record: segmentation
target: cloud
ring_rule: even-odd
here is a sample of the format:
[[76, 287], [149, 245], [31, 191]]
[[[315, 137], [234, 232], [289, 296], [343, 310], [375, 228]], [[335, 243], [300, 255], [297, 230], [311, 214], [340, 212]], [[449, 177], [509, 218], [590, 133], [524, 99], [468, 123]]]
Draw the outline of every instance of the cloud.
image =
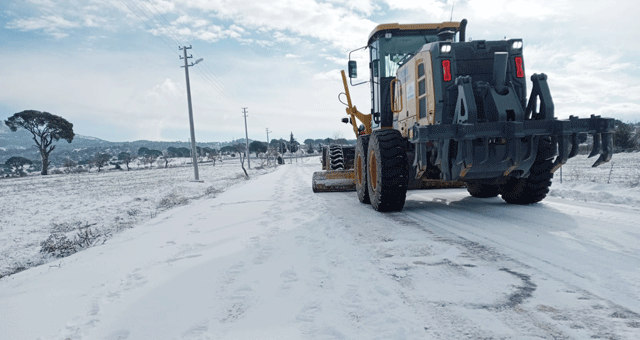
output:
[[326, 55], [326, 54], [322, 56], [324, 59], [332, 62], [342, 66], [343, 65], [347, 65], [348, 59], [349, 58], [343, 57], [336, 57], [332, 55]]
[[369, 0], [327, 0], [327, 2], [346, 8], [350, 10], [358, 12], [366, 16], [370, 16], [376, 11], [380, 10], [380, 7]]
[[157, 21], [156, 22], [156, 27], [149, 30], [150, 33], [157, 36], [166, 36], [174, 42], [182, 43], [189, 40], [197, 39], [208, 42], [216, 42], [220, 40], [229, 38], [240, 39], [245, 30], [239, 26], [234, 24], [227, 28], [223, 26], [214, 24], [207, 20], [187, 15], [181, 15], [167, 26]]
[[489, 20], [493, 21], [514, 23], [515, 20], [532, 20], [538, 22], [550, 20], [564, 20], [568, 19], [571, 12], [566, 11], [568, 8], [567, 1], [563, 0], [539, 0], [535, 1], [527, 0], [471, 0], [466, 4], [461, 6], [460, 10], [472, 12], [476, 18], [480, 20]]
[[173, 80], [167, 77], [162, 83], [155, 86], [152, 90], [148, 91], [147, 96], [156, 100], [162, 99], [167, 97], [174, 98], [181, 97], [184, 91], [182, 91], [181, 87]]
[[152, 0], [150, 3], [155, 10], [160, 14], [165, 14], [174, 11], [175, 7], [175, 5], [172, 1], [156, 0]]
[[[308, 0], [289, 1], [285, 0], [267, 1], [254, 1], [220, 0], [216, 1], [202, 0], [176, 0], [177, 7], [193, 9], [210, 13], [216, 17], [225, 20], [230, 20], [243, 27], [253, 29], [259, 32], [275, 32], [274, 37], [278, 40], [294, 44], [299, 41], [285, 32], [292, 33], [300, 37], [306, 37], [315, 38], [342, 50], [347, 50], [362, 43], [371, 29], [376, 24], [351, 11], [347, 8], [339, 6], [335, 3], [324, 3]], [[365, 9], [369, 1], [362, 1], [358, 8]]]
[[384, 2], [389, 8], [393, 10], [410, 11], [419, 11], [425, 13], [429, 13], [430, 16], [435, 17], [440, 17], [440, 21], [444, 20], [443, 16], [451, 9], [451, 4], [443, 2], [436, 0], [412, 1], [402, 1], [384, 0]]
[[34, 31], [41, 30], [51, 35], [56, 38], [62, 38], [68, 35], [61, 30], [72, 28], [81, 27], [79, 23], [67, 20], [61, 16], [49, 15], [47, 16], [36, 17], [24, 19], [16, 19], [6, 24], [5, 28], [10, 29], [16, 29], [22, 31]]
[[556, 116], [565, 118], [571, 115], [588, 116], [592, 114], [601, 115], [628, 116], [634, 109], [636, 114], [640, 114], [640, 82], [637, 78], [627, 74], [631, 70], [639, 67], [629, 62], [620, 61], [621, 55], [608, 53], [582, 48], [576, 50], [549, 45], [532, 45], [525, 50], [526, 65], [528, 74], [545, 72], [549, 77], [549, 83], [556, 107]]
[[37, 6], [41, 8], [45, 7], [46, 8], [51, 8], [56, 6], [55, 2], [51, 0], [28, 0], [28, 2]]
[[326, 81], [338, 83], [341, 82], [341, 74], [339, 69], [334, 69], [329, 71], [315, 74], [313, 77], [314, 80]]
[[[57, 38], [67, 37], [71, 31], [79, 32], [84, 28], [100, 28], [109, 30], [113, 30], [114, 26], [112, 22], [118, 21], [122, 18], [112, 16], [112, 8], [119, 8], [112, 3], [106, 0], [92, 0], [88, 1], [80, 0], [71, 0], [64, 6], [50, 0], [25, 0], [34, 7], [20, 6], [18, 11], [6, 10], [7, 15], [14, 18], [6, 23], [5, 28], [26, 32], [31, 31], [39, 31]], [[30, 16], [25, 16], [24, 12], [31, 13], [36, 13], [36, 15]]]

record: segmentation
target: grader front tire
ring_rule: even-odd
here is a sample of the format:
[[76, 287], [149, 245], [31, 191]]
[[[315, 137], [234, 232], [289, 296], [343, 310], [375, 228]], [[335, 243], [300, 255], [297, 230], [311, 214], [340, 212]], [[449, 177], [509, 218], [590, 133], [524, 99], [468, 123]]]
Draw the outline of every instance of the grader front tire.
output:
[[404, 140], [399, 131], [390, 129], [374, 131], [370, 136], [367, 159], [367, 165], [366, 169], [367, 177], [368, 191], [372, 207], [376, 210], [382, 212], [401, 211], [405, 203], [408, 184], [408, 164], [406, 152], [404, 144]]
[[354, 167], [355, 175], [356, 189], [359, 201], [364, 204], [371, 204], [368, 188], [367, 170], [367, 154], [369, 142], [369, 135], [362, 135], [358, 137], [358, 139], [355, 154]]

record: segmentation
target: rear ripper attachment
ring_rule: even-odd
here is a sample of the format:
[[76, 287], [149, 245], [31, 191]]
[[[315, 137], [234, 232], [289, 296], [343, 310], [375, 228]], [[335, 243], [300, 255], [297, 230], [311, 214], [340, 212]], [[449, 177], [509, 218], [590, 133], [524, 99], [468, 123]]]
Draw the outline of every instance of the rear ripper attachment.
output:
[[[582, 119], [572, 116], [567, 120], [557, 120], [554, 115], [554, 106], [545, 74], [535, 74], [531, 76], [533, 87], [525, 107], [524, 65], [521, 50], [511, 51], [515, 56], [509, 57], [508, 46], [521, 46], [521, 40], [490, 42], [481, 41], [453, 44], [447, 56], [436, 53], [443, 50], [441, 46], [434, 46], [434, 64], [442, 65], [441, 81], [435, 87], [435, 96], [443, 102], [444, 110], [452, 114], [436, 116], [434, 120], [440, 120], [440, 124], [423, 125], [415, 124], [410, 129], [409, 140], [415, 147], [414, 166], [421, 170], [429, 167], [429, 159], [434, 159], [432, 164], [438, 166], [443, 180], [473, 180], [511, 176], [518, 178], [527, 177], [537, 158], [555, 158], [549, 171], [553, 173], [578, 153], [579, 133], [593, 134], [594, 146], [589, 157], [599, 155], [594, 167], [609, 161], [612, 155], [614, 120], [593, 115], [589, 118]], [[493, 60], [483, 58], [484, 50], [492, 51]], [[469, 69], [471, 61], [477, 65], [485, 65], [484, 69]], [[478, 59], [468, 60], [470, 55], [475, 55]]]

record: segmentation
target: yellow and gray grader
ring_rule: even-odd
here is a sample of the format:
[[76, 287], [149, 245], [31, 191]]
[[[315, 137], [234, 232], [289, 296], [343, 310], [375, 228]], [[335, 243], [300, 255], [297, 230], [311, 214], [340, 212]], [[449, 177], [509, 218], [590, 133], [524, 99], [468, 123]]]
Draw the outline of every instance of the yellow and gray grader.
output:
[[[371, 204], [376, 211], [401, 211], [404, 205], [408, 189], [456, 187], [464, 185], [472, 196], [482, 198], [500, 196], [509, 204], [529, 204], [538, 202], [546, 197], [555, 171], [578, 153], [580, 134], [593, 135], [593, 147], [589, 157], [599, 155], [594, 167], [609, 161], [612, 155], [614, 120], [593, 115], [589, 118], [570, 117], [563, 121], [554, 116], [554, 105], [545, 74], [532, 74], [532, 91], [527, 100], [523, 41], [519, 39], [465, 41], [466, 20], [433, 24], [384, 24], [378, 26], [370, 33], [366, 48], [370, 58], [371, 113], [363, 114], [352, 104], [344, 70], [342, 74], [347, 104], [345, 123], [351, 123], [357, 138], [357, 145], [353, 147], [331, 145], [322, 152], [323, 171], [313, 174], [313, 188], [314, 192], [355, 190], [360, 201]], [[357, 65], [349, 55], [348, 73], [350, 78], [357, 78]]]

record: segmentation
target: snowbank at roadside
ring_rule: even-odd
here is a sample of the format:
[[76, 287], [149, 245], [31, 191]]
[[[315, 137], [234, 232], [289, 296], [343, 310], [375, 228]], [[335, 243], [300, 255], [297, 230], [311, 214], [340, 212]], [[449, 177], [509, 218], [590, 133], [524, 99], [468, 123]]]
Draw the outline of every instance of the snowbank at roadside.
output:
[[640, 187], [626, 187], [615, 184], [597, 183], [589, 182], [583, 183], [577, 182], [563, 183], [553, 182], [549, 196], [586, 202], [615, 204], [633, 206], [640, 206]]
[[640, 152], [632, 153], [615, 153], [610, 161], [596, 168], [590, 167], [596, 158], [588, 158], [584, 155], [579, 155], [569, 160], [560, 170], [555, 173], [549, 196], [585, 202], [614, 204], [632, 206], [640, 206]]

